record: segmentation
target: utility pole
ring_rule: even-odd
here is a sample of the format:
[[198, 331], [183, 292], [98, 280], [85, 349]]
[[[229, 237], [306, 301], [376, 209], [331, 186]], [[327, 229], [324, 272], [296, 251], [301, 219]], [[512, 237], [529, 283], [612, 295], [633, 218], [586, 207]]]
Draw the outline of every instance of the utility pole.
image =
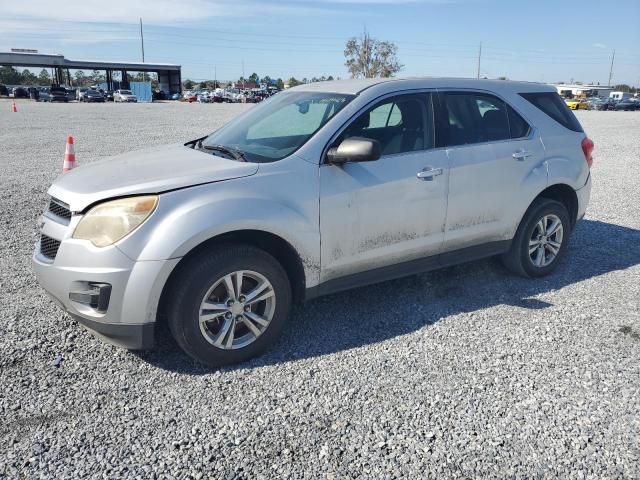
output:
[[217, 77], [217, 66], [214, 66], [214, 90], [218, 88]]
[[245, 80], [244, 76], [245, 76], [244, 64], [244, 60], [242, 60], [242, 88], [244, 93], [245, 85]]
[[142, 63], [145, 63], [144, 44], [143, 33], [142, 20], [140, 17], [140, 29], [141, 45], [142, 59]]
[[613, 50], [611, 61], [609, 77], [608, 84], [608, 86], [611, 86], [611, 81], [612, 77], [613, 67], [615, 55], [615, 50]]
[[477, 66], [477, 79], [481, 78], [480, 77], [481, 56], [482, 52], [482, 42], [480, 42], [478, 55]]

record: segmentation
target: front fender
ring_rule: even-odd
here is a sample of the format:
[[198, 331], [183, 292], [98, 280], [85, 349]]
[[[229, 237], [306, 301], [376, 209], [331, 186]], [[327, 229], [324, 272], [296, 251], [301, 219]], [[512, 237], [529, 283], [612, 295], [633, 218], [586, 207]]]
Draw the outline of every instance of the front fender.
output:
[[312, 286], [318, 282], [320, 259], [320, 241], [317, 200], [312, 201], [313, 193], [309, 193], [309, 200], [305, 202], [303, 198], [289, 205], [281, 196], [262, 194], [254, 181], [247, 179], [237, 179], [217, 184], [198, 186], [161, 195], [157, 209], [153, 216], [132, 235], [117, 245], [130, 258], [141, 261], [180, 258], [205, 241], [222, 234], [244, 230], [259, 230], [276, 235], [289, 243], [298, 253], [303, 264], [308, 286]]

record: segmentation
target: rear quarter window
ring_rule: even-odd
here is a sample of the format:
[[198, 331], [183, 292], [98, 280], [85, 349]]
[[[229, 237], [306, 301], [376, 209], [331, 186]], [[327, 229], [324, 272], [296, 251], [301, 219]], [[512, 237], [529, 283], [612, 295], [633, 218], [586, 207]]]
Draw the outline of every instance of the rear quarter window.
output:
[[548, 116], [568, 129], [577, 132], [584, 132], [577, 119], [560, 96], [554, 92], [536, 92], [534, 93], [520, 93], [520, 95]]

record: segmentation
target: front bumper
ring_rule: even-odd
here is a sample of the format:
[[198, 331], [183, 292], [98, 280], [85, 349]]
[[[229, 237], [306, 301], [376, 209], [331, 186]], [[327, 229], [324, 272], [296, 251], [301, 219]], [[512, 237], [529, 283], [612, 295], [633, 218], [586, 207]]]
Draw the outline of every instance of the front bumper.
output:
[[[159, 300], [166, 281], [179, 259], [151, 261], [133, 261], [116, 246], [101, 248], [94, 247], [90, 242], [70, 238], [77, 221], [74, 217], [69, 226], [59, 224], [44, 216], [42, 235], [61, 240], [55, 259], [47, 258], [41, 253], [40, 242], [37, 242], [32, 263], [38, 282], [56, 302], [76, 320], [102, 339], [118, 346], [130, 349], [145, 349], [153, 346], [153, 334]], [[94, 284], [110, 285], [110, 290], [107, 305], [91, 305], [80, 300], [82, 296], [76, 293], [86, 291]]]
[[131, 350], [143, 350], [152, 348], [154, 344], [154, 323], [139, 324], [109, 324], [91, 320], [78, 315], [70, 314], [73, 318], [95, 336], [113, 345]]

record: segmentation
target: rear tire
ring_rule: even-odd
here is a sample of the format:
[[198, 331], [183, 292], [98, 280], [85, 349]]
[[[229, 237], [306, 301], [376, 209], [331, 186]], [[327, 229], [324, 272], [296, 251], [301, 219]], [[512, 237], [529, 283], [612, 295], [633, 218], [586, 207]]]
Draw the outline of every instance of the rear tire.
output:
[[512, 272], [525, 277], [541, 277], [549, 274], [554, 270], [565, 255], [568, 244], [571, 227], [570, 217], [566, 208], [563, 204], [557, 201], [545, 198], [539, 198], [534, 201], [525, 214], [519, 226], [509, 251], [502, 258], [503, 264]]
[[169, 326], [173, 336], [180, 347], [193, 358], [212, 367], [241, 362], [261, 354], [277, 340], [288, 317], [291, 301], [291, 288], [287, 274], [279, 262], [266, 252], [248, 245], [220, 245], [212, 251], [204, 251], [193, 256], [182, 265], [170, 284], [167, 313]]

